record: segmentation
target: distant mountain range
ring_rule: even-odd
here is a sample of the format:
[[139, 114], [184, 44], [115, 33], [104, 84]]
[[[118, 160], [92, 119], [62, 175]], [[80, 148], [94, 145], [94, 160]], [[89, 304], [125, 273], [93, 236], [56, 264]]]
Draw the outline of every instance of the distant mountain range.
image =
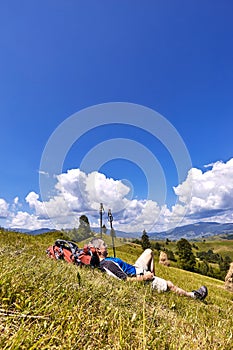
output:
[[[174, 240], [178, 240], [182, 238], [186, 238], [188, 240], [197, 240], [202, 239], [206, 237], [218, 235], [216, 236], [223, 236], [229, 235], [232, 240], [233, 238], [233, 223], [223, 224], [218, 223], [214, 222], [198, 222], [198, 223], [177, 227], [173, 230], [158, 232], [148, 233], [149, 238], [152, 240], [163, 240], [167, 239]], [[142, 236], [142, 232], [135, 232], [129, 233], [121, 231], [116, 231], [117, 237], [130, 238], [139, 238]], [[107, 233], [108, 235], [108, 230]]]
[[35, 230], [23, 229], [16, 228], [12, 228], [11, 230], [16, 232], [25, 233], [32, 235], [37, 235], [49, 232], [56, 231], [58, 230], [55, 229], [43, 228]]
[[181, 238], [185, 238], [188, 240], [202, 239], [206, 237], [213, 236], [220, 236], [225, 237], [223, 236], [229, 235], [233, 237], [233, 223], [222, 224], [214, 222], [198, 222], [198, 223], [177, 227], [173, 230], [156, 233], [148, 233], [150, 239], [159, 240], [163, 240], [167, 238], [171, 240], [177, 240]]
[[[215, 236], [215, 235], [224, 237], [225, 235], [229, 238], [233, 239], [233, 223], [222, 224], [214, 222], [198, 222], [198, 223], [176, 227], [174, 230], [159, 232], [148, 233], [149, 238], [152, 240], [163, 240], [167, 239], [172, 240], [178, 240], [181, 238], [185, 238], [188, 240], [196, 240], [211, 236]], [[36, 230], [27, 230], [19, 229], [15, 228], [14, 231], [31, 234], [32, 235], [36, 235], [41, 234], [52, 231], [56, 231], [57, 230], [47, 228], [43, 228]], [[142, 236], [142, 232], [133, 232], [129, 233], [121, 231], [116, 230], [116, 236], [124, 238], [139, 238]], [[99, 228], [92, 228], [92, 231], [97, 233], [99, 232]], [[109, 230], [107, 230], [107, 234], [109, 234]]]

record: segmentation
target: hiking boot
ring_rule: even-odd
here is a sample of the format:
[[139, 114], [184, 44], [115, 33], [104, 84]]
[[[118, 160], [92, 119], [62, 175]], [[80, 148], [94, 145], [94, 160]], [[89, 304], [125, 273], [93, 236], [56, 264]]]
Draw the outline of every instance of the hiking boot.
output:
[[198, 290], [194, 290], [193, 292], [195, 297], [195, 299], [203, 300], [207, 297], [208, 293], [208, 290], [206, 286], [201, 286]]

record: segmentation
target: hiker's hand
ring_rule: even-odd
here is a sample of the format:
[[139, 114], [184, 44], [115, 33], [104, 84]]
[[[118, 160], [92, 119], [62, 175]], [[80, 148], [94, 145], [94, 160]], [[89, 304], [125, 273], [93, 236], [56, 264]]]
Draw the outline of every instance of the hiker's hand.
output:
[[152, 272], [148, 271], [143, 275], [143, 279], [146, 280], [152, 280], [154, 275]]

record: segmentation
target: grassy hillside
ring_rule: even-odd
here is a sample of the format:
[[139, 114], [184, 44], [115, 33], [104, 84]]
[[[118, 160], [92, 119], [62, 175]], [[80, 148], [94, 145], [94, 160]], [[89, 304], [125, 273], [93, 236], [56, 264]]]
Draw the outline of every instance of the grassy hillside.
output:
[[229, 256], [232, 260], [233, 262], [233, 240], [215, 240], [209, 239], [204, 242], [200, 242], [196, 243], [195, 241], [195, 245], [197, 245], [199, 249], [199, 251], [207, 251], [210, 249], [214, 251], [214, 253], [217, 253], [221, 255], [222, 257]]
[[[233, 339], [232, 331], [233, 327], [233, 294], [224, 290], [224, 282], [173, 268], [166, 268], [156, 263], [156, 270], [158, 275], [171, 280], [184, 289], [191, 290], [205, 284], [209, 289], [209, 294], [205, 303], [199, 301], [178, 296], [170, 292], [159, 294], [151, 290], [150, 285], [138, 282], [131, 283], [119, 281], [103, 274], [97, 270], [92, 270], [88, 268], [80, 268], [62, 261], [53, 261], [46, 257], [45, 250], [58, 236], [57, 232], [34, 237], [26, 235], [7, 232], [0, 232], [0, 346], [1, 350], [10, 349], [61, 349], [83, 350], [88, 349], [133, 349], [137, 350], [144, 349], [221, 349], [228, 350], [232, 349]], [[141, 248], [137, 245], [130, 244], [117, 247], [117, 255], [132, 263], [141, 252]]]

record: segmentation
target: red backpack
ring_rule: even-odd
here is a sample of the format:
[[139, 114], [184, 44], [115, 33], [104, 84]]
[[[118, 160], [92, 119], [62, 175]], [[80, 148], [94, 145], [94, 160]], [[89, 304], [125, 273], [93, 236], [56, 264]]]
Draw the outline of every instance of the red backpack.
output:
[[96, 248], [86, 245], [81, 249], [73, 242], [60, 239], [59, 239], [55, 241], [54, 245], [48, 247], [46, 251], [47, 255], [51, 258], [57, 260], [61, 259], [64, 260], [69, 263], [73, 263], [79, 266], [87, 265], [93, 267], [97, 267], [99, 264], [99, 260], [96, 252]]

